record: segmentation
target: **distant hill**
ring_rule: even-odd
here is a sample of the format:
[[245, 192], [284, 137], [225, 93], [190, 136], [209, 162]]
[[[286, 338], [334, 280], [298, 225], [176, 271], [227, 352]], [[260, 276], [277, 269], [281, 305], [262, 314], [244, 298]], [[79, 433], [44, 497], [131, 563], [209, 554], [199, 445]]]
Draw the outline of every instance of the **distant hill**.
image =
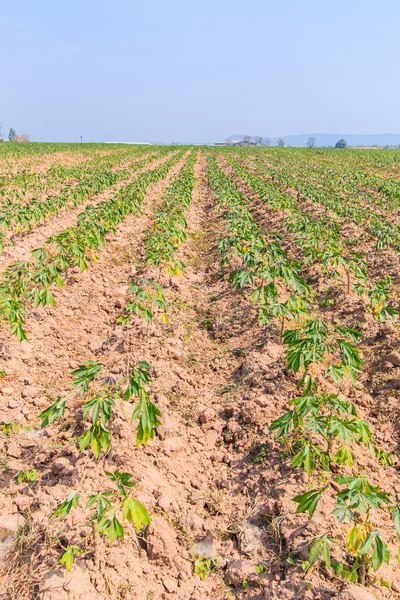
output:
[[[342, 138], [346, 140], [349, 146], [375, 146], [373, 145], [383, 146], [387, 145], [396, 146], [400, 144], [400, 134], [350, 134], [340, 133], [336, 134], [326, 133], [310, 133], [306, 134], [284, 136], [272, 137], [271, 138], [271, 145], [277, 145], [277, 140], [281, 137], [285, 140], [286, 145], [298, 147], [306, 147], [308, 138], [312, 136], [316, 138], [316, 142], [317, 146], [334, 146], [338, 140]], [[241, 139], [245, 136], [242, 134], [235, 134], [226, 139]], [[265, 135], [260, 137], [271, 137]]]

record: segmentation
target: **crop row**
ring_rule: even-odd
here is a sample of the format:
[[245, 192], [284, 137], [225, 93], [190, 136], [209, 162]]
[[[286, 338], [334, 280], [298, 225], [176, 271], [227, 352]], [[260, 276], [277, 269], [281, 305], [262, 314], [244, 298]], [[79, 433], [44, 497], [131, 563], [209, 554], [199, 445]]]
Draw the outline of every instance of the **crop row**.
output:
[[[210, 187], [214, 192], [218, 210], [226, 224], [226, 236], [220, 240], [219, 250], [222, 255], [222, 265], [231, 267], [229, 281], [238, 288], [247, 288], [254, 303], [261, 304], [259, 319], [262, 326], [276, 319], [281, 321], [280, 330], [288, 369], [296, 376], [298, 395], [289, 401], [290, 410], [271, 423], [270, 429], [284, 446], [294, 469], [302, 468], [320, 484], [292, 498], [297, 505], [297, 513], [307, 513], [312, 519], [322, 495], [333, 495], [334, 507], [333, 513], [340, 521], [349, 523], [345, 544], [346, 561], [342, 562], [331, 557], [332, 547], [341, 543], [332, 538], [328, 529], [316, 538], [310, 548], [308, 561], [302, 565], [305, 570], [320, 562], [327, 570], [348, 580], [364, 583], [372, 580], [371, 573], [390, 561], [389, 548], [382, 531], [377, 525], [385, 512], [392, 518], [392, 529], [400, 536], [400, 507], [390, 493], [373, 484], [358, 470], [353, 449], [357, 445], [365, 445], [373, 457], [388, 465], [392, 464], [392, 457], [376, 446], [368, 422], [358, 416], [356, 406], [340, 394], [328, 394], [318, 389], [324, 387], [324, 378], [329, 378], [338, 383], [346, 377], [355, 382], [362, 366], [357, 344], [360, 335], [358, 331], [324, 322], [313, 314], [312, 294], [302, 278], [298, 265], [290, 263], [280, 243], [280, 237], [270, 231], [265, 235], [252, 217], [250, 207], [234, 183], [218, 167], [213, 157], [208, 159], [207, 174]], [[344, 467], [353, 467], [354, 475], [332, 475]]]
[[[332, 211], [342, 219], [348, 222], [349, 219], [367, 231], [375, 240], [376, 250], [392, 245], [398, 250], [400, 239], [400, 227], [386, 216], [391, 211], [398, 210], [399, 206], [400, 189], [391, 190], [391, 203], [388, 199], [389, 185], [386, 181], [378, 185], [378, 191], [382, 192], [385, 185], [387, 194], [381, 199], [375, 194], [359, 191], [359, 179], [345, 174], [334, 175], [331, 170], [325, 172], [321, 168], [315, 169], [302, 163], [293, 165], [281, 165], [277, 168], [264, 165], [263, 161], [257, 160], [254, 164], [259, 174], [269, 177], [285, 188], [296, 190], [299, 198], [305, 198], [324, 207], [328, 211]], [[384, 214], [377, 212], [377, 205], [381, 208]], [[363, 186], [368, 186], [365, 180]]]
[[[8, 244], [14, 244], [16, 235], [24, 231], [31, 231], [32, 227], [59, 213], [60, 209], [75, 207], [86, 201], [92, 196], [98, 194], [107, 188], [119, 182], [129, 178], [131, 174], [164, 154], [163, 153], [148, 156], [141, 161], [133, 163], [128, 169], [116, 171], [102, 167], [97, 169], [89, 168], [82, 172], [78, 185], [67, 185], [58, 195], [49, 195], [43, 200], [31, 200], [26, 203], [16, 202], [4, 204], [0, 210], [0, 248]], [[11, 238], [5, 234], [9, 229], [12, 233]]]
[[393, 317], [398, 311], [392, 305], [389, 288], [391, 281], [389, 276], [384, 280], [372, 281], [368, 275], [367, 262], [361, 254], [351, 249], [346, 239], [342, 236], [339, 221], [327, 213], [321, 216], [307, 214], [299, 206], [298, 200], [289, 194], [281, 191], [274, 181], [266, 180], [253, 174], [249, 169], [244, 167], [238, 161], [228, 160], [234, 174], [251, 187], [270, 209], [277, 211], [282, 211], [283, 216], [282, 223], [287, 229], [294, 232], [294, 242], [302, 251], [303, 255], [302, 264], [304, 268], [317, 264], [321, 266], [321, 271], [331, 279], [344, 280], [348, 295], [351, 285], [364, 303], [366, 311], [371, 313], [380, 322]]
[[[73, 371], [70, 388], [66, 395], [59, 397], [40, 414], [42, 428], [60, 422], [63, 428], [72, 426], [80, 452], [86, 452], [89, 447], [96, 460], [109, 449], [112, 442], [111, 429], [112, 421], [121, 404], [135, 402], [132, 412], [132, 421], [137, 422], [136, 433], [136, 445], [145, 444], [154, 436], [154, 429], [160, 424], [161, 413], [150, 397], [148, 389], [151, 382], [150, 374], [151, 368], [147, 362], [141, 361], [131, 366], [128, 375], [117, 380], [109, 375], [103, 363], [88, 361]], [[87, 496], [84, 508], [92, 525], [93, 543], [97, 545], [99, 537], [106, 537], [111, 545], [125, 536], [124, 522], [132, 523], [138, 532], [150, 522], [150, 516], [145, 507], [132, 493], [138, 481], [133, 481], [131, 474], [117, 470], [113, 472], [104, 471], [105, 479], [112, 483], [114, 489], [95, 490]], [[193, 151], [180, 171], [166, 188], [161, 207], [155, 216], [154, 225], [146, 234], [147, 249], [145, 262], [164, 266], [175, 265], [173, 255], [185, 238], [184, 231], [187, 225], [183, 215], [189, 206], [194, 183], [194, 165], [197, 159], [197, 152]], [[72, 510], [77, 509], [81, 500], [81, 493], [72, 489], [69, 494], [52, 512], [51, 518], [64, 520]], [[76, 558], [85, 552], [80, 546], [69, 545], [64, 550], [59, 562], [70, 571]], [[169, 253], [157, 260], [157, 239], [160, 234], [169, 248]], [[82, 411], [82, 418], [76, 418], [76, 401], [70, 402], [75, 396], [79, 396], [78, 405]], [[132, 312], [148, 319], [148, 313], [130, 309], [128, 304], [127, 319]], [[139, 303], [145, 300], [140, 294], [135, 302]], [[165, 221], [169, 221], [169, 228], [164, 227]], [[181, 154], [171, 161], [176, 161]]]
[[118, 225], [130, 214], [139, 212], [148, 186], [165, 177], [172, 165], [180, 160], [183, 150], [159, 166], [138, 175], [133, 182], [119, 189], [109, 201], [87, 206], [78, 216], [76, 225], [68, 228], [58, 235], [48, 238], [47, 243], [52, 245], [54, 250], [50, 251], [43, 247], [32, 251], [32, 261], [19, 261], [13, 264], [3, 273], [0, 283], [0, 311], [2, 318], [9, 322], [11, 333], [17, 336], [20, 341], [26, 337], [25, 320], [27, 306], [54, 305], [55, 299], [50, 289], [54, 284], [61, 287], [64, 281], [63, 277], [68, 268], [77, 264], [80, 270], [86, 270], [89, 261], [96, 259], [95, 250], [105, 245], [107, 234], [115, 233]]
[[[185, 266], [183, 262], [175, 258], [178, 248], [187, 240], [187, 223], [185, 214], [191, 203], [193, 189], [195, 184], [194, 167], [197, 160], [197, 151], [192, 151], [180, 172], [171, 180], [164, 193], [162, 205], [156, 214], [152, 225], [145, 233], [144, 241], [145, 251], [143, 269], [150, 265], [158, 267], [160, 272], [163, 267], [169, 275], [179, 275]], [[156, 278], [141, 277], [129, 283], [129, 291], [132, 297], [125, 307], [124, 314], [118, 319], [123, 325], [130, 321], [132, 314], [143, 318], [148, 322], [152, 321], [155, 314], [166, 320], [168, 307], [162, 287]]]

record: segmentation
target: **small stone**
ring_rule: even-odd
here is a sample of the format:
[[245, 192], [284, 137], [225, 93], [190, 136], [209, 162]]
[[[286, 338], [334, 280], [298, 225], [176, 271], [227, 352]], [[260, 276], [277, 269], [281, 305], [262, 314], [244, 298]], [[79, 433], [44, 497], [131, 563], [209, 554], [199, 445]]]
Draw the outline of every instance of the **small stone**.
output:
[[21, 394], [23, 398], [35, 398], [40, 392], [40, 390], [31, 385], [27, 385], [23, 387]]
[[157, 427], [156, 431], [159, 438], [162, 441], [169, 437], [173, 436], [175, 430], [171, 427], [162, 426], [162, 425]]
[[32, 448], [36, 446], [37, 444], [38, 443], [34, 440], [36, 439], [31, 439], [27, 438], [29, 439], [22, 439], [20, 440], [20, 444], [22, 448]]
[[125, 296], [127, 295], [129, 290], [129, 286], [127, 285], [122, 285], [124, 286], [120, 286], [117, 290], [117, 294], [121, 296]]
[[53, 474], [59, 474], [66, 468], [70, 466], [68, 459], [64, 458], [57, 458], [53, 463], [51, 467], [51, 470]]
[[236, 587], [241, 586], [244, 579], [250, 584], [253, 584], [258, 582], [259, 575], [255, 572], [254, 561], [234, 560], [230, 562], [226, 570], [226, 581], [230, 584]]
[[60, 474], [63, 477], [73, 477], [77, 472], [76, 468], [75, 468], [71, 465], [69, 465], [63, 469]]
[[172, 498], [170, 496], [166, 495], [162, 495], [158, 500], [157, 502], [157, 506], [162, 510], [166, 511], [170, 506], [172, 502]]
[[11, 358], [11, 353], [9, 348], [4, 342], [0, 340], [0, 356], [3, 358], [7, 359]]
[[215, 447], [219, 438], [219, 433], [216, 431], [211, 430], [207, 432], [206, 439], [207, 447], [211, 449]]
[[396, 351], [394, 351], [392, 352], [386, 356], [386, 360], [395, 366], [400, 366], [400, 353]]
[[274, 404], [274, 397], [268, 394], [261, 394], [261, 395], [255, 398], [254, 401], [257, 405], [264, 408], [270, 406]]
[[180, 349], [176, 348], [170, 348], [168, 349], [168, 353], [174, 360], [178, 360], [183, 357], [183, 353]]
[[380, 324], [380, 334], [384, 336], [386, 335], [390, 335], [396, 332], [397, 331], [395, 326], [392, 322], [388, 321], [385, 322]]
[[173, 453], [178, 453], [187, 450], [187, 446], [184, 441], [179, 438], [175, 437], [171, 437], [173, 438], [168, 438], [163, 445], [164, 452], [168, 454]]
[[186, 581], [191, 578], [192, 572], [192, 563], [189, 561], [184, 559], [179, 556], [175, 556], [172, 560], [172, 566], [176, 568], [178, 572], [179, 576], [182, 580]]
[[103, 347], [103, 342], [101, 341], [95, 341], [90, 343], [90, 350], [95, 354], [101, 351]]
[[31, 344], [25, 340], [23, 340], [20, 344], [20, 346], [22, 350], [25, 354], [29, 354], [31, 353], [33, 349], [32, 344]]
[[395, 365], [389, 361], [384, 361], [382, 364], [382, 368], [385, 370], [392, 369], [396, 366]]
[[226, 568], [227, 566], [227, 561], [225, 558], [218, 556], [215, 561], [215, 565], [216, 569], [221, 570]]
[[187, 523], [189, 529], [194, 532], [200, 532], [204, 530], [203, 523], [203, 521], [200, 516], [195, 513], [194, 513], [190, 515], [189, 515]]
[[246, 554], [251, 555], [259, 553], [262, 554], [263, 544], [263, 530], [256, 524], [250, 522], [246, 520], [242, 523], [240, 527], [240, 531], [238, 537], [238, 542], [240, 551]]
[[211, 408], [206, 408], [199, 417], [199, 423], [204, 424], [213, 420], [216, 418], [216, 414], [214, 410]]
[[13, 387], [4, 387], [6, 388], [2, 388], [1, 393], [4, 395], [12, 395], [15, 391]]
[[23, 519], [21, 515], [15, 514], [8, 514], [4, 513], [0, 515], [0, 560], [5, 556], [11, 547], [13, 543], [18, 529], [23, 523]]
[[7, 448], [7, 454], [13, 458], [19, 458], [21, 455], [21, 450], [20, 448], [15, 441], [11, 441]]
[[167, 592], [171, 593], [171, 594], [176, 592], [178, 588], [178, 584], [176, 580], [171, 577], [166, 577], [164, 578], [163, 578], [162, 582]]
[[8, 402], [8, 407], [12, 409], [18, 408], [18, 402], [16, 400], [12, 399], [11, 398]]
[[232, 405], [227, 405], [224, 410], [224, 412], [227, 418], [229, 419], [233, 417], [237, 409]]
[[342, 590], [341, 595], [342, 600], [372, 600], [376, 599], [375, 594], [370, 593], [366, 588], [356, 585], [352, 583], [348, 583], [344, 589]]

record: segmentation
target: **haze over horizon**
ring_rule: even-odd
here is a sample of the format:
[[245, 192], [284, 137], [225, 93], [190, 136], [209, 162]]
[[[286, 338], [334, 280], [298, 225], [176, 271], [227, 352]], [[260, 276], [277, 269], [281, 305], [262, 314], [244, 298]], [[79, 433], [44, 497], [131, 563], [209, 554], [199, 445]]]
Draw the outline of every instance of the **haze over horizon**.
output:
[[304, 134], [317, 131], [344, 132], [349, 134], [400, 133], [400, 112], [397, 107], [400, 84], [395, 76], [398, 51], [397, 41], [400, 6], [395, 0], [384, 0], [379, 6], [371, 0], [338, 1], [331, 5], [313, 0], [287, 1], [284, 6], [271, 1], [251, 0], [245, 5], [237, 0], [214, 2], [207, 0], [196, 6], [177, 0], [166, 4], [158, 0], [146, 5], [120, 0], [113, 3], [71, 0], [65, 5], [56, 5], [48, 0], [21, 0], [18, 4], [4, 3], [0, 8], [1, 29], [0, 50], [5, 58], [2, 70], [3, 92], [0, 98], [0, 120], [6, 137], [11, 126], [19, 133], [27, 133], [33, 141], [80, 141], [106, 141], [212, 142], [224, 139], [237, 130], [272, 137]]

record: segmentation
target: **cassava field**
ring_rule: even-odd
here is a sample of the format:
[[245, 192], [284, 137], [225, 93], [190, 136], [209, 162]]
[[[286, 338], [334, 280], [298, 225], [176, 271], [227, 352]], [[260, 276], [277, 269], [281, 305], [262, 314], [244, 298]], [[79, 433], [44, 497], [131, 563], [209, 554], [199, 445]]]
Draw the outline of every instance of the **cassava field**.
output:
[[236, 148], [2, 143], [0, 151], [0, 597], [5, 600], [251, 600], [327, 599], [362, 600], [400, 598], [400, 482], [399, 478], [400, 354], [399, 290], [400, 286], [400, 152], [320, 149]]

